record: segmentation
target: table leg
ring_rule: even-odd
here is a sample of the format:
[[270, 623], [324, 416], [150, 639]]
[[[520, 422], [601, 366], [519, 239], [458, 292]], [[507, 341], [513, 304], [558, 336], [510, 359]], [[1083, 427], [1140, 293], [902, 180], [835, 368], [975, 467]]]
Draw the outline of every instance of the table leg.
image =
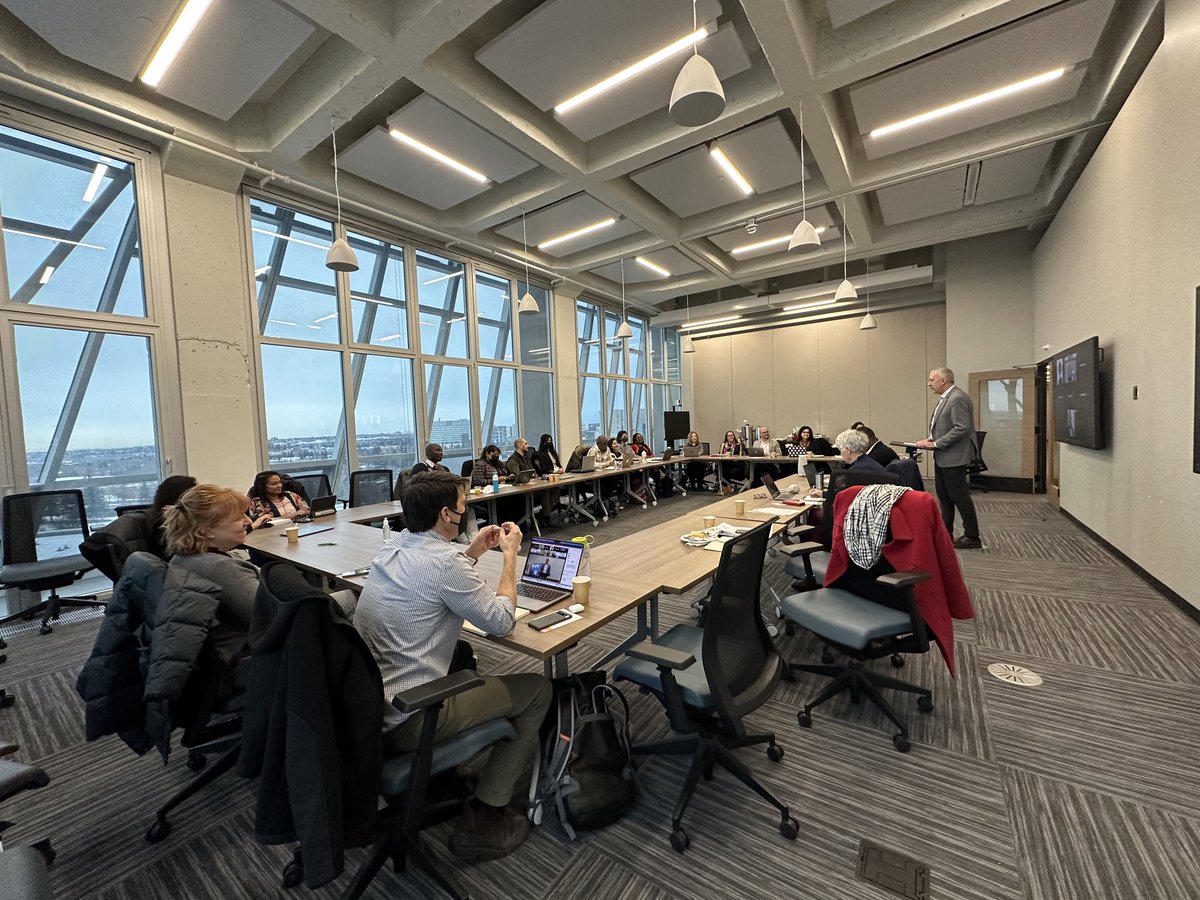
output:
[[[635, 504], [640, 505], [644, 511], [647, 507], [647, 501], [635, 493], [632, 489], [632, 472], [628, 471], [624, 473], [624, 492]], [[643, 485], [648, 480], [643, 476]]]
[[601, 659], [594, 664], [596, 668], [601, 667], [623, 655], [627, 649], [646, 639], [652, 640], [658, 636], [659, 616], [658, 595], [654, 594], [646, 603], [637, 606], [637, 625], [635, 631], [622, 641]]
[[598, 526], [599, 522], [578, 501], [577, 490], [577, 483], [571, 483], [568, 487], [568, 507], [592, 522], [593, 526]]
[[569, 647], [551, 657], [544, 660], [543, 665], [545, 677], [549, 679], [566, 677], [569, 673], [568, 654]]

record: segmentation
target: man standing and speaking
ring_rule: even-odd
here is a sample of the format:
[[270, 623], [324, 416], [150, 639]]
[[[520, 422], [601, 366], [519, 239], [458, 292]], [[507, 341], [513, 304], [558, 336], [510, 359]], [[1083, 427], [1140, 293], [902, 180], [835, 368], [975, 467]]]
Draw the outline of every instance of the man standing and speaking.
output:
[[976, 513], [969, 491], [968, 467], [978, 455], [973, 405], [968, 393], [955, 385], [953, 370], [942, 367], [931, 370], [928, 380], [929, 389], [940, 397], [931, 419], [928, 439], [916, 442], [917, 447], [934, 450], [935, 487], [945, 525], [952, 537], [956, 507], [962, 515], [964, 534], [953, 541], [955, 547], [962, 549], [978, 549], [982, 547]]

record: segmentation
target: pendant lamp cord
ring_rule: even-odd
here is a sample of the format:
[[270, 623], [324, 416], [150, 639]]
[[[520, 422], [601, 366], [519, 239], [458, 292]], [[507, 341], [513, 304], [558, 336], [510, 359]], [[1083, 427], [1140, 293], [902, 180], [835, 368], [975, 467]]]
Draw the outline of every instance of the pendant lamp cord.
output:
[[529, 270], [528, 249], [525, 215], [525, 211], [522, 206], [522, 222], [523, 244], [525, 260], [526, 276], [526, 292], [530, 290]]
[[[693, 8], [693, 36], [698, 29], [697, 14], [697, 0], [693, 0], [692, 4]], [[699, 41], [693, 42], [693, 50], [694, 56], [698, 54], [698, 45]]]
[[331, 116], [331, 129], [333, 152], [333, 161], [335, 172], [335, 195], [337, 206], [337, 214], [338, 224], [340, 227], [342, 217], [340, 195], [339, 170], [336, 137], [335, 117]]
[[801, 143], [800, 150], [801, 172], [802, 194], [802, 219], [806, 219], [806, 175], [804, 155], [804, 115], [803, 104], [800, 104], [799, 117], [800, 137]]

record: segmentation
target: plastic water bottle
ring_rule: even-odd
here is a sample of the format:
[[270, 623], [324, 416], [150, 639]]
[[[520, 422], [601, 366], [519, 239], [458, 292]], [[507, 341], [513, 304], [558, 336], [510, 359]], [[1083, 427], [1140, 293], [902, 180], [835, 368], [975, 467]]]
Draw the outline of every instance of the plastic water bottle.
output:
[[493, 494], [498, 493], [500, 484], [498, 475], [494, 470], [492, 477], [492, 490]]
[[382, 541], [386, 544], [390, 538], [391, 531], [389, 519], [384, 518], [381, 529], [382, 533]]
[[583, 549], [578, 570], [578, 575], [590, 577], [591, 573], [590, 568], [590, 547], [595, 539], [590, 535], [574, 537], [571, 541], [582, 545]]

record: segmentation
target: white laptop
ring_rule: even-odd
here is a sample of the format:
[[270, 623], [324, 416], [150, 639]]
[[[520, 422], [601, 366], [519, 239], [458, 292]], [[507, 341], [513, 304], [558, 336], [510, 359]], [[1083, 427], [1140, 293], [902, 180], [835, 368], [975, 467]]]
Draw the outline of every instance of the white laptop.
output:
[[560, 541], [543, 538], [533, 538], [523, 571], [517, 585], [517, 606], [534, 612], [569, 597], [573, 590], [572, 581], [578, 575], [584, 549], [583, 545], [569, 541]]

